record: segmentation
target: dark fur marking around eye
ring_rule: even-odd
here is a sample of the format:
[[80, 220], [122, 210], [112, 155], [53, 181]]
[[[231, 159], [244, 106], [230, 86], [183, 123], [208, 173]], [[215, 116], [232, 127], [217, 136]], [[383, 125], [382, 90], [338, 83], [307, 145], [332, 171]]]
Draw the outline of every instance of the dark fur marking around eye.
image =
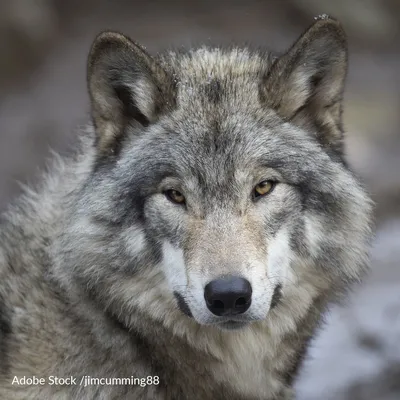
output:
[[301, 196], [302, 205], [304, 210], [312, 210], [318, 213], [322, 213], [325, 215], [339, 215], [341, 211], [341, 207], [340, 203], [336, 200], [334, 195], [328, 192], [324, 191], [325, 192], [314, 190], [307, 186], [306, 182], [305, 182], [298, 185], [297, 187]]
[[186, 315], [191, 318], [193, 318], [193, 316], [189, 307], [185, 300], [178, 292], [174, 291], [174, 295], [177, 301], [178, 306], [181, 311]]

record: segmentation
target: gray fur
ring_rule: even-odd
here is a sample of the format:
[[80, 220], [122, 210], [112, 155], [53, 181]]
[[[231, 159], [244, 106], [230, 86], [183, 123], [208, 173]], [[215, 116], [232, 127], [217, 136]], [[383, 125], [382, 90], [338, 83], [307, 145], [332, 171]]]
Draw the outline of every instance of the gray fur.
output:
[[[169, 52], [154, 58], [122, 34], [107, 32], [97, 36], [88, 59], [88, 86], [91, 99], [93, 123], [82, 133], [76, 156], [66, 159], [56, 158], [39, 188], [27, 192], [4, 214], [0, 232], [0, 398], [83, 399], [273, 399], [284, 400], [293, 399], [293, 383], [310, 341], [329, 303], [338, 300], [367, 270], [372, 207], [370, 199], [344, 161], [341, 110], [343, 88], [347, 65], [346, 38], [338, 22], [330, 18], [316, 21], [281, 58], [247, 49], [200, 48], [181, 53]], [[228, 273], [243, 276], [252, 284], [253, 298], [249, 311], [234, 318], [216, 317], [207, 310], [203, 293], [206, 283]], [[42, 377], [87, 376], [117, 378], [159, 376], [159, 384], [142, 387], [137, 385], [61, 386], [50, 385], [20, 386], [11, 384], [13, 376]], [[276, 182], [271, 193], [255, 201], [251, 195], [255, 186], [266, 179]], [[163, 192], [172, 188], [185, 194], [186, 204], [173, 204]]]

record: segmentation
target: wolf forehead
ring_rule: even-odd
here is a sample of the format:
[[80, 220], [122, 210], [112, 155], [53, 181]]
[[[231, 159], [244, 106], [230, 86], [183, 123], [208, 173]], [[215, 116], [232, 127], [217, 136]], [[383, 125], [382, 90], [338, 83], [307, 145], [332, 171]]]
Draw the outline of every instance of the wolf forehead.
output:
[[197, 49], [192, 49], [186, 53], [180, 53], [170, 52], [160, 58], [160, 63], [173, 77], [176, 88], [177, 104], [182, 107], [198, 107], [202, 109], [214, 106], [222, 107], [226, 104], [231, 107], [235, 105], [241, 108], [251, 107], [260, 103], [259, 89], [263, 79], [267, 74], [273, 58], [272, 54], [253, 51], [249, 49], [233, 47], [225, 49], [217, 48], [208, 48], [204, 46]]

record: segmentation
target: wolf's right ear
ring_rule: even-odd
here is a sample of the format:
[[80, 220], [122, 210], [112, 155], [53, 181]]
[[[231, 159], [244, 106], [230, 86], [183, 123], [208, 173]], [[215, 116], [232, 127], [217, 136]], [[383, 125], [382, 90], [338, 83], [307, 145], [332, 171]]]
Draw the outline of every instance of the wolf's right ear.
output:
[[295, 43], [288, 51], [274, 62], [262, 84], [262, 96], [265, 102], [286, 120], [298, 125], [315, 134], [317, 140], [326, 148], [342, 152], [342, 97], [347, 69], [347, 43], [346, 36], [339, 22], [334, 19], [324, 15], [319, 18]]
[[93, 43], [88, 59], [87, 70], [88, 89], [91, 101], [91, 109], [94, 125], [98, 136], [97, 141], [99, 151], [103, 153], [113, 153], [115, 148], [128, 125], [138, 125], [147, 126], [156, 120], [164, 112], [173, 105], [173, 80], [164, 70], [145, 50], [125, 36], [116, 32], [103, 32], [97, 36]]

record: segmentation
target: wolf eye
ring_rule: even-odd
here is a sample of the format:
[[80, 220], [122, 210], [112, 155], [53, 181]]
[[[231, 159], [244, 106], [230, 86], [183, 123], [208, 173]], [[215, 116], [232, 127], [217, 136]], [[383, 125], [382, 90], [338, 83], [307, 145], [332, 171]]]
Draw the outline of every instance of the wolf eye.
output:
[[257, 185], [255, 187], [253, 191], [253, 199], [256, 199], [266, 195], [270, 193], [274, 187], [276, 182], [267, 180], [261, 182]]
[[184, 204], [185, 202], [185, 198], [182, 193], [179, 192], [179, 191], [172, 189], [171, 189], [164, 191], [165, 196], [171, 201], [171, 202], [179, 204]]

